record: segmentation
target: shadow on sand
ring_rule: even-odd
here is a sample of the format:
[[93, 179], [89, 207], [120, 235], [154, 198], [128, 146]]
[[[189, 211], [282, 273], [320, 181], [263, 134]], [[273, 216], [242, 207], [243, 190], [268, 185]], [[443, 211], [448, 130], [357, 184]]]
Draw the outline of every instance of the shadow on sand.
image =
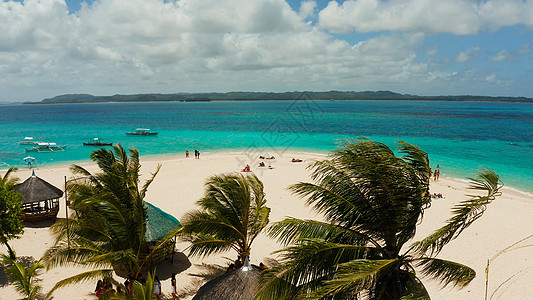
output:
[[[6, 270], [7, 265], [0, 261], [0, 287], [3, 287], [9, 284], [9, 280], [7, 275]], [[26, 266], [29, 266], [36, 262], [35, 258], [31, 256], [18, 256], [16, 259], [17, 262], [22, 264]]]
[[48, 219], [50, 220], [45, 220], [37, 222], [23, 222], [23, 224], [25, 227], [32, 228], [46, 228], [51, 226], [55, 223], [57, 219]]
[[200, 287], [206, 282], [214, 279], [224, 274], [225, 274], [227, 266], [218, 265], [214, 264], [208, 264], [202, 263], [203, 264], [194, 265], [201, 270], [195, 274], [191, 273], [187, 275], [195, 277], [191, 282], [191, 284], [182, 288], [178, 290], [178, 295], [181, 299], [189, 297], [194, 296]]

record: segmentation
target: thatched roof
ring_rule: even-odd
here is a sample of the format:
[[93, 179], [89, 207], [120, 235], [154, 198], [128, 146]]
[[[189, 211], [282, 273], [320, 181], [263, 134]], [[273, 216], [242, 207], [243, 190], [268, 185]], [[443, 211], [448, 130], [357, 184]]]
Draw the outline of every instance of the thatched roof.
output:
[[17, 186], [16, 192], [22, 194], [21, 200], [24, 204], [60, 198], [63, 196], [63, 191], [54, 186], [42, 179], [36, 176], [33, 170], [32, 176], [27, 179], [22, 183]]
[[242, 268], [232, 271], [210, 281], [203, 285], [198, 291], [193, 300], [231, 299], [232, 300], [252, 300], [254, 299], [259, 282], [259, 277], [261, 270], [253, 265], [250, 270], [246, 271]]
[[147, 208], [147, 221], [146, 226], [145, 241], [150, 242], [159, 240], [166, 236], [170, 231], [182, 226], [176, 218], [169, 214], [163, 211], [159, 208], [145, 201]]

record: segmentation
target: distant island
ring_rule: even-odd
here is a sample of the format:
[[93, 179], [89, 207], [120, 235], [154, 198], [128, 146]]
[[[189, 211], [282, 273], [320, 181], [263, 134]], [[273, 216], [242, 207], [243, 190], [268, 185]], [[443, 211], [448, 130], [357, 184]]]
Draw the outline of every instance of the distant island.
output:
[[185, 102], [208, 101], [237, 101], [282, 100], [361, 100], [429, 100], [452, 101], [488, 101], [511, 102], [533, 102], [533, 98], [521, 97], [502, 97], [480, 96], [467, 95], [449, 96], [421, 96], [406, 94], [401, 94], [389, 91], [365, 91], [357, 92], [353, 91], [301, 92], [296, 91], [279, 93], [269, 92], [246, 92], [208, 93], [188, 93], [160, 94], [156, 93], [148, 94], [123, 95], [101, 96], [95, 96], [88, 94], [67, 94], [45, 99], [38, 102], [26, 102], [23, 104], [47, 104], [80, 103], [117, 102]]

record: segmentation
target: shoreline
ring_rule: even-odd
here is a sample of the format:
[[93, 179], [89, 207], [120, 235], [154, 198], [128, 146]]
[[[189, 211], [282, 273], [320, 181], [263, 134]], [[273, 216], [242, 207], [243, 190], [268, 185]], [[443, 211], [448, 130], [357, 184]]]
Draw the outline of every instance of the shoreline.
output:
[[[26, 170], [32, 170], [62, 168], [67, 168], [74, 164], [76, 164], [84, 166], [94, 164], [93, 160], [87, 159], [88, 160], [68, 161], [59, 162], [36, 167], [29, 169], [23, 166], [19, 167], [17, 174]], [[154, 154], [140, 155], [141, 165], [143, 162], [151, 162], [158, 161], [162, 162], [169, 161], [174, 161], [182, 159], [186, 159], [184, 153], [180, 154], [176, 153], [168, 153], [166, 154]], [[251, 152], [241, 148], [237, 148], [235, 149], [226, 149], [203, 151], [200, 153], [202, 158], [208, 155], [219, 155], [223, 156], [228, 155], [244, 155], [252, 157]], [[319, 157], [322, 159], [326, 159], [331, 151], [311, 151], [311, 149], [291, 149], [282, 151], [281, 154], [286, 153], [308, 156]], [[533, 192], [526, 191], [519, 188], [508, 186], [504, 184], [503, 190], [513, 193], [517, 193], [527, 197], [533, 197]], [[441, 179], [447, 179], [455, 181], [459, 183], [468, 184], [469, 180], [465, 178], [454, 177], [443, 175], [442, 174]], [[279, 154], [280, 152], [271, 148], [264, 148], [263, 153], [270, 153]], [[9, 168], [0, 167], [0, 173], [6, 172]], [[477, 174], [473, 173], [469, 176], [474, 176]], [[193, 155], [192, 150], [191, 150], [189, 155]], [[255, 151], [259, 149], [254, 149]]]
[[[269, 155], [265, 149], [265, 153], [251, 153], [244, 151], [238, 153], [222, 152], [212, 153], [202, 152], [200, 160], [182, 155], [167, 155], [141, 156], [141, 184], [162, 163], [161, 170], [148, 190], [145, 200], [181, 220], [185, 213], [196, 208], [195, 202], [203, 196], [205, 180], [212, 175], [230, 172], [238, 172], [247, 163], [264, 184], [267, 202], [267, 206], [271, 208], [270, 223], [279, 221], [288, 216], [304, 219], [322, 219], [320, 215], [305, 205], [305, 201], [289, 192], [286, 188], [291, 184], [302, 181], [311, 181], [306, 165], [314, 159], [324, 159], [327, 155], [286, 151], [274, 160], [258, 160], [258, 155]], [[484, 215], [444, 248], [438, 257], [471, 266], [478, 274], [472, 283], [462, 290], [449, 288], [441, 289], [435, 282], [423, 279], [424, 284], [433, 299], [479, 299], [483, 297], [485, 284], [484, 273], [486, 261], [511, 244], [531, 234], [533, 207], [533, 197], [504, 187], [502, 196], [489, 205]], [[156, 268], [165, 294], [170, 292], [170, 273], [177, 270], [178, 291], [181, 299], [191, 299], [206, 279], [224, 269], [236, 254], [231, 251], [204, 258], [187, 256], [188, 242], [178, 241], [174, 264], [163, 262]], [[436, 182], [431, 181], [430, 191], [443, 194], [444, 198], [433, 200], [431, 207], [426, 210], [412, 242], [420, 240], [441, 226], [451, 216], [450, 209], [457, 203], [467, 199], [466, 195], [472, 192], [467, 189], [468, 183], [460, 179], [442, 177]], [[9, 241], [19, 256], [30, 256], [38, 259], [53, 243], [53, 238], [48, 230], [49, 224], [28, 225], [22, 238]], [[524, 248], [509, 255], [502, 255], [491, 263], [490, 294], [499, 285], [528, 265], [531, 249]], [[283, 247], [263, 233], [254, 241], [250, 263], [268, 262], [277, 257], [271, 253]], [[95, 299], [93, 290], [96, 283], [91, 281], [62, 288], [53, 294], [55, 299]], [[531, 271], [505, 284], [512, 284], [511, 288], [504, 290], [506, 299], [522, 299], [533, 292], [529, 284], [533, 278], [533, 263]], [[64, 190], [64, 176], [71, 177], [68, 163], [60, 166], [36, 168], [36, 175]], [[57, 281], [89, 269], [57, 267], [41, 275], [43, 291], [47, 293]], [[18, 297], [12, 286], [0, 284], [0, 298], [13, 299]], [[23, 181], [31, 175], [31, 169], [21, 169], [14, 174]], [[81, 163], [90, 172], [98, 171], [94, 162]], [[65, 218], [64, 198], [60, 198], [59, 218]], [[272, 169], [256, 167], [259, 161], [270, 164]], [[305, 160], [302, 163], [290, 163], [292, 157]], [[2, 244], [0, 251], [6, 254], [6, 248]], [[125, 279], [115, 276], [121, 284]]]

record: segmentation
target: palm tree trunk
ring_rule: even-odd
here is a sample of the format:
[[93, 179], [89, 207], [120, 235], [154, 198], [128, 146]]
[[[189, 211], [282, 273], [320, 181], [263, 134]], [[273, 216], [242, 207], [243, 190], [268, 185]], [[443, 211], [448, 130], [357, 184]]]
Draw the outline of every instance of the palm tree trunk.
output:
[[9, 245], [7, 241], [5, 242], [4, 243], [8, 249], [9, 255], [12, 260], [15, 260], [16, 259], [16, 255], [15, 253]]

